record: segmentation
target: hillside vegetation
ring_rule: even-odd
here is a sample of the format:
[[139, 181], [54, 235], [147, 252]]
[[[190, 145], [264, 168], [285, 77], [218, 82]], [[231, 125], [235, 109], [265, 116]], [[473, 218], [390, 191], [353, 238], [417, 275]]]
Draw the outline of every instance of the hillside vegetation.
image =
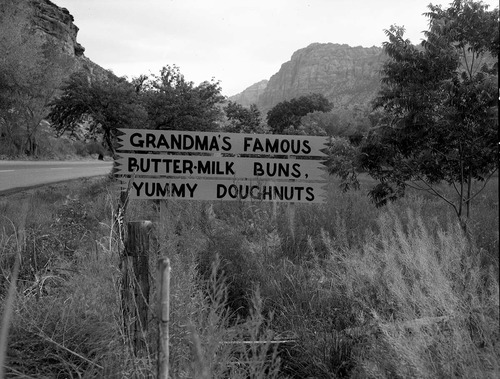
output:
[[0, 50], [3, 54], [0, 63], [0, 159], [13, 158], [50, 158], [65, 159], [69, 157], [86, 156], [95, 152], [96, 148], [103, 154], [104, 149], [95, 147], [100, 141], [90, 138], [56, 139], [56, 134], [49, 126], [47, 119], [50, 108], [50, 102], [59, 95], [61, 87], [71, 74], [78, 71], [83, 72], [90, 78], [102, 80], [113, 75], [85, 57], [83, 48], [76, 40], [78, 29], [73, 23], [73, 17], [65, 8], [60, 8], [48, 0], [3, 0], [0, 4]]

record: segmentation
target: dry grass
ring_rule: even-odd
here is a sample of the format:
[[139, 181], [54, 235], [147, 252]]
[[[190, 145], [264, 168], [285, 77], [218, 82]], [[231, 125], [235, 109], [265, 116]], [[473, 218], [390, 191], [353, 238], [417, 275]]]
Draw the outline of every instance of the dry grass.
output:
[[[153, 279], [149, 308], [150, 327], [146, 332], [147, 344], [145, 352], [138, 358], [132, 353], [121, 328], [123, 322], [120, 307], [120, 254], [121, 244], [113, 230], [113, 211], [117, 205], [116, 192], [107, 180], [100, 180], [82, 188], [65, 186], [50, 194], [42, 190], [31, 194], [27, 199], [29, 217], [26, 229], [27, 240], [19, 250], [22, 256], [22, 278], [18, 283], [16, 297], [11, 296], [12, 304], [1, 310], [12, 312], [5, 370], [8, 377], [129, 378], [148, 377], [156, 375], [157, 336], [156, 323], [157, 289]], [[214, 268], [208, 281], [200, 281], [196, 263], [208, 243], [206, 223], [201, 222], [205, 208], [203, 204], [182, 204], [170, 203], [168, 208], [171, 228], [163, 229], [167, 243], [166, 250], [172, 262], [171, 309], [171, 372], [174, 377], [269, 377], [276, 377], [278, 362], [271, 346], [264, 344], [247, 351], [234, 344], [223, 345], [220, 341], [231, 341], [244, 338], [261, 338], [266, 328], [265, 320], [258, 308], [247, 320], [235, 319], [227, 306], [227, 285], [220, 271]], [[4, 290], [9, 282], [16, 251], [16, 216], [19, 210], [14, 203], [2, 204], [7, 211], [2, 227], [2, 299], [7, 299], [8, 293]], [[128, 213], [129, 219], [159, 219], [158, 203], [131, 203]], [[156, 275], [155, 267], [162, 237], [159, 230], [152, 239], [150, 270], [152, 279]]]
[[[338, 228], [334, 237], [327, 231], [321, 232], [324, 249], [320, 248], [314, 259], [297, 263], [287, 260], [279, 260], [267, 268], [263, 288], [264, 296], [277, 315], [275, 326], [284, 331], [294, 331], [300, 342], [289, 350], [290, 359], [283, 363], [284, 371], [291, 376], [386, 378], [427, 377], [495, 377], [499, 375], [500, 337], [497, 329], [499, 320], [498, 279], [494, 264], [486, 268], [482, 250], [477, 249], [463, 233], [458, 224], [450, 223], [445, 229], [433, 221], [425, 223], [420, 216], [409, 210], [403, 216], [393, 207], [382, 213], [377, 220], [377, 229], [367, 235], [359, 247], [350, 247]], [[313, 255], [317, 245], [311, 241], [307, 255]]]
[[[34, 191], [27, 197], [14, 196], [0, 202], [0, 294], [3, 314], [12, 311], [5, 368], [6, 377], [137, 378], [156, 375], [157, 335], [156, 325], [157, 303], [156, 265], [158, 256], [167, 254], [172, 264], [171, 286], [170, 371], [173, 378], [244, 377], [258, 378], [407, 377], [494, 377], [499, 375], [498, 257], [494, 253], [498, 245], [498, 212], [497, 189], [491, 187], [478, 204], [469, 235], [464, 235], [451, 214], [434, 199], [413, 194], [385, 209], [375, 209], [360, 192], [341, 193], [332, 186], [327, 206], [295, 206], [295, 222], [291, 223], [288, 207], [254, 203], [169, 202], [162, 216], [158, 202], [132, 201], [126, 214], [130, 220], [149, 219], [157, 226], [152, 233], [150, 259], [151, 288], [146, 351], [139, 358], [133, 355], [122, 331], [120, 253], [121, 245], [112, 226], [118, 190], [107, 180], [99, 179]], [[21, 256], [17, 293], [11, 306], [6, 306], [17, 251]], [[226, 343], [236, 340], [268, 341], [278, 335], [293, 335], [294, 341], [283, 345]]]

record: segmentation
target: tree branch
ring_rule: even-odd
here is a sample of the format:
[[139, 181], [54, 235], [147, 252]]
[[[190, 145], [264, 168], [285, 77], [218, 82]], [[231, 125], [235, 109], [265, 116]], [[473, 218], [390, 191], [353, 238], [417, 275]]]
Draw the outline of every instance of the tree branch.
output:
[[469, 201], [473, 200], [476, 197], [484, 190], [489, 181], [492, 177], [498, 170], [498, 168], [495, 168], [495, 170], [491, 172], [489, 176], [485, 179], [485, 181], [483, 185], [476, 193], [465, 200], [466, 202]]
[[[433, 187], [422, 178], [409, 164], [402, 160], [401, 162], [412, 171], [415, 175], [427, 188], [427, 189], [423, 188], [422, 190], [424, 190], [431, 194], [432, 194], [438, 197], [450, 205], [455, 211], [458, 217], [460, 214], [456, 206], [453, 202], [440, 193]], [[401, 182], [407, 185], [408, 185], [408, 183], [401, 180]]]

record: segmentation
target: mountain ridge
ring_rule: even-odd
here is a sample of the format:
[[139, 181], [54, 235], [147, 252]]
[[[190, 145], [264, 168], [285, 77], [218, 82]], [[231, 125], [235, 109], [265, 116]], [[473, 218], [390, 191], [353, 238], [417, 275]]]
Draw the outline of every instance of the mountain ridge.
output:
[[[385, 59], [385, 54], [382, 48], [374, 46], [368, 48], [360, 46], [352, 47], [346, 44], [330, 43], [319, 43], [315, 42], [293, 53], [289, 61], [283, 63], [278, 72], [270, 77], [264, 88], [261, 81], [249, 87], [240, 93], [228, 98], [245, 106], [255, 103], [261, 111], [266, 112], [280, 102], [311, 93], [320, 93], [330, 100], [338, 108], [350, 108], [357, 105], [366, 105], [374, 98], [380, 87], [380, 70]], [[255, 86], [261, 84], [257, 92]]]

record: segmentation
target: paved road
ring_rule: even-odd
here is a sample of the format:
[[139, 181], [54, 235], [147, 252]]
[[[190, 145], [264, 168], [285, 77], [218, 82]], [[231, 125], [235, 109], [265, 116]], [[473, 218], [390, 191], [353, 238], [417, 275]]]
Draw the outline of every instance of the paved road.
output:
[[38, 186], [40, 185], [85, 177], [104, 175], [108, 174], [111, 170], [112, 166], [112, 162], [98, 161], [77, 161], [73, 162], [55, 161], [0, 161], [0, 194], [10, 193], [20, 189]]

